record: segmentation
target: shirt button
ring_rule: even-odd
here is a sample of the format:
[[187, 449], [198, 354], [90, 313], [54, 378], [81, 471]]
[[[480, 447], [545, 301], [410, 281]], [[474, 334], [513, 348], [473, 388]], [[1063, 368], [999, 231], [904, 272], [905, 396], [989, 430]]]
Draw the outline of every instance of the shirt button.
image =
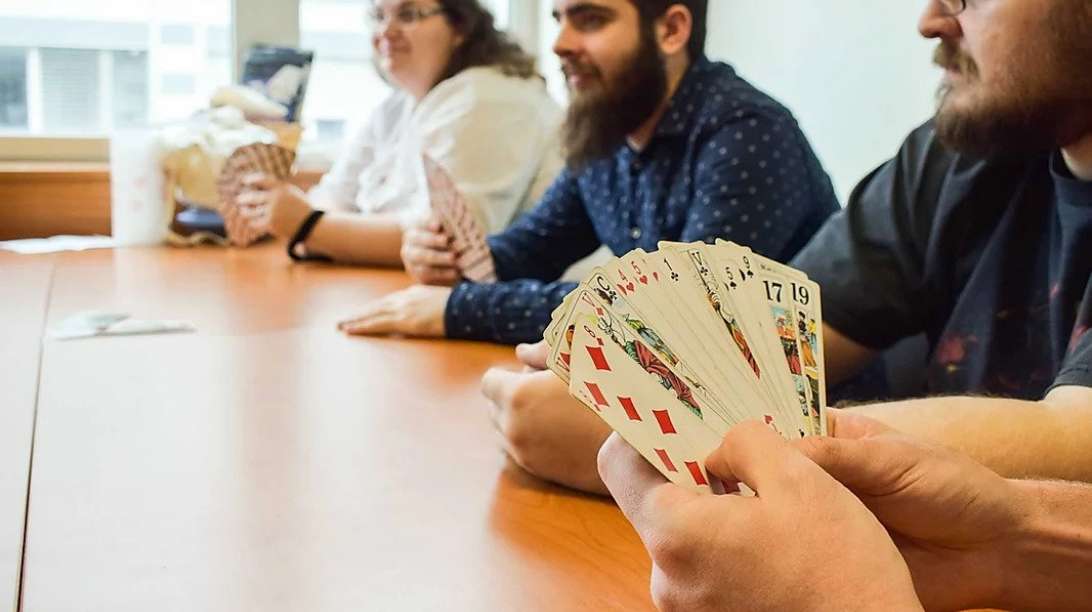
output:
[[631, 229], [631, 235], [632, 239], [637, 240], [641, 238], [642, 233], [641, 228], [635, 227]]

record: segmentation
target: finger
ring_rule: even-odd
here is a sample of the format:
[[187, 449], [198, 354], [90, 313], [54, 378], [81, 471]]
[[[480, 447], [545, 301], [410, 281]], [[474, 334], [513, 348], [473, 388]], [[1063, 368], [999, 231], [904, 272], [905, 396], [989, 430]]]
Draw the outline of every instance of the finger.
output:
[[276, 178], [261, 172], [251, 172], [243, 176], [241, 181], [244, 186], [254, 189], [261, 190], [270, 190], [276, 187], [279, 182]]
[[775, 493], [785, 487], [792, 487], [801, 470], [807, 470], [809, 466], [820, 474], [818, 469], [805, 458], [802, 453], [769, 427], [757, 421], [748, 421], [733, 428], [726, 434], [722, 443], [706, 460], [706, 468], [718, 477], [728, 482], [739, 481], [762, 495], [764, 488], [767, 493]]
[[387, 299], [380, 299], [367, 305], [361, 314], [353, 318], [344, 320], [338, 323], [338, 329], [344, 330], [352, 326], [365, 323], [377, 317], [391, 315], [392, 311], [391, 307]]
[[264, 215], [254, 219], [249, 223], [250, 230], [254, 232], [256, 240], [270, 234], [270, 219], [268, 215]]
[[449, 268], [455, 266], [455, 254], [450, 251], [439, 250], [424, 248], [412, 248], [410, 254], [410, 259], [414, 265], [418, 266], [437, 267], [444, 267]]
[[394, 334], [399, 332], [397, 321], [393, 316], [387, 315], [379, 315], [374, 317], [349, 323], [341, 330], [345, 333], [351, 335], [381, 335]]
[[827, 414], [829, 435], [834, 438], [849, 439], [858, 439], [877, 436], [896, 432], [892, 428], [881, 422], [864, 415], [847, 410], [828, 409]]
[[265, 205], [267, 201], [267, 192], [248, 190], [239, 193], [236, 197], [235, 202], [238, 207], [252, 207]]
[[431, 285], [452, 285], [461, 277], [461, 273], [455, 268], [448, 268], [426, 267], [424, 268], [418, 268], [414, 276], [418, 278], [422, 284]]
[[504, 438], [508, 439], [509, 423], [512, 413], [511, 408], [515, 391], [526, 378], [517, 373], [499, 368], [491, 368], [482, 378], [482, 393], [489, 401], [489, 417], [494, 427]]
[[365, 323], [370, 320], [380, 315], [382, 313], [372, 313], [339, 322], [337, 326], [340, 331], [345, 331], [354, 326]]
[[251, 221], [258, 219], [268, 214], [268, 207], [263, 205], [257, 205], [253, 206], [244, 206], [239, 208], [239, 216], [244, 219]]
[[431, 231], [415, 230], [407, 234], [407, 243], [417, 248], [425, 248], [439, 250], [447, 249], [450, 243], [450, 238], [445, 234]]
[[878, 470], [887, 470], [890, 448], [885, 445], [862, 444], [865, 440], [897, 436], [898, 432], [887, 425], [863, 415], [844, 410], [829, 409], [827, 413], [829, 437], [813, 436], [794, 441], [793, 445], [807, 457], [845, 485], [859, 484], [863, 481], [874, 481]]
[[[898, 432], [885, 427], [881, 434], [855, 438], [811, 437], [792, 442], [802, 454], [848, 488], [862, 495], [879, 495], [897, 487], [898, 482], [916, 472], [937, 456], [936, 450], [915, 442]], [[868, 418], [853, 415], [843, 422], [852, 427], [870, 427]], [[839, 419], [850, 413], [844, 413]]]
[[424, 227], [434, 233], [442, 233], [444, 228], [441, 217], [438, 214], [434, 213], [429, 217]]
[[681, 502], [697, 494], [670, 483], [618, 434], [614, 433], [607, 440], [598, 453], [598, 467], [601, 478], [625, 515], [646, 543], [660, 531], [659, 527], [664, 520], [669, 520], [669, 513], [679, 508]]
[[549, 350], [548, 344], [544, 341], [533, 344], [521, 344], [516, 347], [516, 356], [525, 365], [542, 370], [547, 368], [547, 361]]
[[513, 391], [518, 386], [519, 382], [526, 379], [526, 375], [501, 368], [492, 368], [485, 373], [482, 379], [481, 387], [483, 395], [496, 405], [505, 406], [510, 404]]

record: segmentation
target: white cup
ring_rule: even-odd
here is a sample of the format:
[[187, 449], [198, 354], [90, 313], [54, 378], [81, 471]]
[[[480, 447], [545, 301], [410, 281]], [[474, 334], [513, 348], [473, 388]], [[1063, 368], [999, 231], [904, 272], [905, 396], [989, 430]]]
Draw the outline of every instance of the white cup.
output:
[[157, 131], [151, 128], [118, 130], [112, 133], [110, 143], [111, 201], [112, 234], [117, 246], [145, 246], [162, 244], [167, 240], [170, 213], [165, 198], [162, 166], [163, 152]]

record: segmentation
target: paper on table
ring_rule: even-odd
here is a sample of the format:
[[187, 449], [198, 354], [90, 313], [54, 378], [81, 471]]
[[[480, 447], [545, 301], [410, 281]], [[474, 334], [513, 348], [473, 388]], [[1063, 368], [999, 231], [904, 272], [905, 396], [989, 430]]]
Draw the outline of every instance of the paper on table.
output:
[[60, 340], [66, 340], [105, 336], [114, 336], [160, 334], [197, 331], [191, 322], [172, 320], [145, 320], [129, 318], [129, 314], [89, 311], [71, 316], [49, 331], [50, 337]]
[[62, 235], [41, 239], [28, 239], [5, 241], [0, 241], [0, 250], [5, 250], [21, 254], [42, 254], [69, 251], [80, 251], [92, 249], [111, 248], [115, 246], [113, 238], [109, 236], [81, 236]]

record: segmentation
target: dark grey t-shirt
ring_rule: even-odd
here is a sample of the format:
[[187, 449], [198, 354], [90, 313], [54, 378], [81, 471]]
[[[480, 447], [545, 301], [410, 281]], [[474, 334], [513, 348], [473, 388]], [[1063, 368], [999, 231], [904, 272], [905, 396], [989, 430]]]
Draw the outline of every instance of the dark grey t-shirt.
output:
[[1075, 180], [1057, 153], [1011, 158], [974, 159], [947, 151], [937, 140], [931, 122], [912, 132], [895, 158], [868, 176], [855, 190], [846, 209], [831, 219], [793, 263], [822, 286], [824, 317], [829, 325], [865, 346], [882, 350], [902, 338], [925, 333], [931, 350], [926, 374], [928, 393], [989, 394], [1037, 400], [1054, 385], [1092, 386], [1092, 334], [1086, 333], [1092, 321], [1092, 183]]

